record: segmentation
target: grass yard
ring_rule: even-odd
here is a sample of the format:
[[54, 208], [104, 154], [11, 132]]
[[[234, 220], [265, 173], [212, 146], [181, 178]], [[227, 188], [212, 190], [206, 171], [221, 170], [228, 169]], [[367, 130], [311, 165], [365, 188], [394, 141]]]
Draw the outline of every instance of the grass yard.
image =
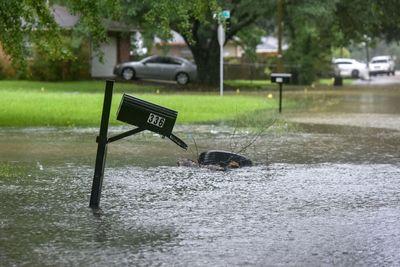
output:
[[[100, 122], [101, 111], [103, 100], [104, 82], [64, 82], [56, 83], [21, 81], [0, 81], [0, 126], [5, 127], [61, 126], [98, 126]], [[277, 110], [277, 100], [268, 98], [262, 94], [237, 95], [233, 93], [219, 97], [218, 92], [214, 94], [206, 93], [180, 93], [174, 92], [167, 94], [145, 93], [158, 91], [156, 86], [137, 86], [132, 84], [116, 83], [112, 109], [110, 119], [110, 123], [114, 125], [120, 123], [115, 120], [117, 110], [121, 97], [121, 92], [125, 91], [135, 96], [143, 99], [178, 111], [178, 123], [208, 123], [222, 121], [233, 121], [237, 118], [245, 118], [247, 114], [255, 114], [270, 110]]]
[[[328, 79], [320, 79], [317, 83], [317, 84], [322, 85], [333, 86], [334, 82], [334, 79], [332, 78]], [[350, 85], [354, 82], [353, 81], [352, 79], [343, 79], [343, 85]]]
[[252, 90], [257, 89], [265, 88], [272, 85], [273, 86], [275, 85], [273, 84], [272, 84], [270, 80], [227, 80], [223, 83], [231, 87], [236, 88], [247, 89], [245, 88], [254, 89]]
[[[0, 80], [0, 90], [5, 90], [20, 91], [27, 92], [25, 91], [36, 92], [50, 92], [91, 93], [100, 93], [104, 92], [105, 82], [103, 81], [82, 81], [60, 82], [27, 81], [19, 80], [4, 81]], [[160, 87], [153, 85], [142, 85], [134, 83], [128, 83], [118, 82], [114, 84], [114, 92], [145, 92], [152, 93], [156, 91]]]

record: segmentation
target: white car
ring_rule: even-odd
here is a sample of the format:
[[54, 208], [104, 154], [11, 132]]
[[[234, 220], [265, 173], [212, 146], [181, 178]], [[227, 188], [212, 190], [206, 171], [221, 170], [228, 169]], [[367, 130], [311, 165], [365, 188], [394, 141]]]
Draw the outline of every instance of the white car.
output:
[[378, 56], [372, 58], [369, 64], [369, 72], [371, 76], [378, 74], [384, 74], [391, 75], [389, 74], [395, 75], [395, 66], [394, 59], [390, 56]]
[[369, 79], [369, 73], [367, 65], [358, 61], [354, 59], [344, 58], [338, 58], [333, 60], [335, 71], [335, 76], [346, 78], [351, 77], [349, 78], [354, 78]]

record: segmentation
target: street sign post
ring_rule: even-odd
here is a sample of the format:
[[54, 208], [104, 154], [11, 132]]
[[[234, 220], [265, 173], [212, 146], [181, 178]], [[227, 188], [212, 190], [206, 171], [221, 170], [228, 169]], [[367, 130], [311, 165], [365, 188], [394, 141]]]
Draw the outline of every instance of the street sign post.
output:
[[221, 16], [225, 19], [229, 19], [230, 17], [230, 11], [228, 10], [224, 10], [221, 12]]
[[224, 52], [223, 47], [226, 39], [225, 34], [224, 22], [228, 20], [230, 17], [230, 11], [228, 10], [223, 10], [217, 15], [216, 13], [214, 16], [218, 21], [218, 32], [217, 30], [218, 36], [218, 40], [220, 47], [220, 96], [223, 96], [223, 58]]
[[218, 40], [220, 47], [220, 96], [223, 96], [223, 48], [225, 41], [225, 32], [224, 28], [222, 24], [219, 24], [218, 27]]

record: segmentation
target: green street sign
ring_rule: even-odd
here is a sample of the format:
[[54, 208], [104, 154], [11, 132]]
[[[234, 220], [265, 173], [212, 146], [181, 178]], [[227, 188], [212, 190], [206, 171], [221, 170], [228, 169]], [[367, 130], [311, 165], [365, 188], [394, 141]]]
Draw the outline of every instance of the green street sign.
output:
[[221, 12], [221, 16], [226, 19], [229, 19], [230, 17], [230, 11], [228, 10], [224, 10]]

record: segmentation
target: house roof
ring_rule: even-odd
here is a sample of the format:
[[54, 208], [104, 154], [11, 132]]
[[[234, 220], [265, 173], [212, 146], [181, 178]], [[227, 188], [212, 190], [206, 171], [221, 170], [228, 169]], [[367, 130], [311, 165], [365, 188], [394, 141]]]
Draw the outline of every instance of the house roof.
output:
[[[260, 43], [257, 45], [256, 50], [257, 53], [276, 53], [278, 50], [278, 40], [276, 37], [272, 36], [263, 36], [265, 37], [261, 37]], [[154, 38], [154, 43], [157, 44], [167, 44], [175, 46], [184, 45], [186, 45], [184, 38], [178, 33], [174, 31], [171, 31], [172, 36], [170, 39], [166, 40], [162, 40], [161, 38], [157, 37]], [[283, 42], [282, 49], [285, 50], [289, 47], [288, 46], [285, 42], [284, 44]], [[238, 39], [238, 37], [234, 37], [234, 39]]]
[[[261, 43], [257, 45], [256, 50], [257, 53], [273, 53], [278, 51], [278, 40], [276, 37], [270, 36], [266, 36], [261, 38]], [[284, 43], [282, 45], [282, 49], [285, 50], [288, 48], [288, 45]]]
[[[80, 18], [80, 14], [72, 14], [66, 7], [58, 5], [53, 5], [50, 9], [51, 12], [56, 22], [61, 28], [68, 29], [72, 29], [78, 22]], [[126, 24], [110, 20], [103, 19], [103, 23], [104, 25], [108, 31], [121, 32], [137, 31], [137, 28]]]
[[170, 39], [164, 40], [156, 36], [154, 38], [154, 43], [157, 44], [164, 44], [168, 43], [170, 45], [186, 45], [186, 43], [184, 39], [180, 34], [175, 31], [171, 31], [171, 33], [172, 37]]
[[66, 7], [61, 6], [57, 5], [53, 5], [51, 8], [51, 12], [57, 24], [62, 28], [70, 29], [76, 25], [79, 20], [79, 16], [71, 14]]

